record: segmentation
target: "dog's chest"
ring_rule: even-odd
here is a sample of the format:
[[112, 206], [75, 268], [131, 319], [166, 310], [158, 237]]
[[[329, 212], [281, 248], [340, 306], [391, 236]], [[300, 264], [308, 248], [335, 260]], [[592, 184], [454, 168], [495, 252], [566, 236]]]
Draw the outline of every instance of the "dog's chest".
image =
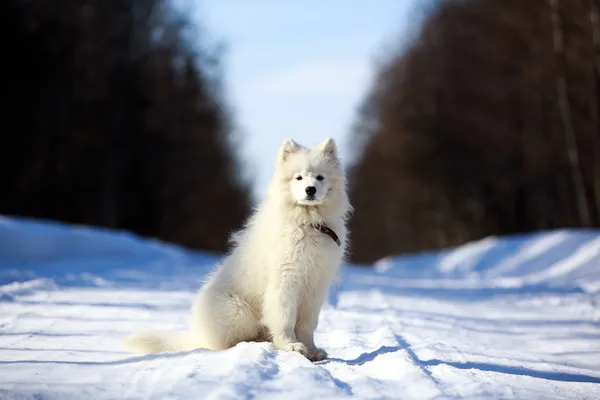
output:
[[337, 263], [339, 263], [341, 258], [341, 251], [340, 247], [331, 237], [314, 227], [309, 226], [307, 227], [299, 227], [294, 229], [289, 232], [291, 245], [290, 261], [302, 264], [308, 269], [330, 267], [335, 268]]

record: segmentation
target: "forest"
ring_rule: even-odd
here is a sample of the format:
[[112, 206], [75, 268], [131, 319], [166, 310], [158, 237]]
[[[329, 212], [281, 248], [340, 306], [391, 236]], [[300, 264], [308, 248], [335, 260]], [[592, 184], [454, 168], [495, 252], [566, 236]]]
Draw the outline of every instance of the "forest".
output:
[[[412, 42], [389, 49], [376, 68], [376, 77], [356, 112], [350, 138], [359, 157], [347, 168], [350, 198], [355, 211], [349, 223], [351, 262], [368, 263], [389, 255], [446, 248], [493, 235], [507, 235], [562, 228], [599, 228], [600, 222], [600, 0], [442, 0], [432, 3]], [[219, 252], [227, 251], [230, 232], [239, 228], [251, 209], [251, 183], [242, 178], [236, 119], [223, 93], [223, 63], [225, 43], [209, 41], [203, 31], [167, 0], [54, 0], [42, 2], [7, 0], [0, 5], [0, 18], [6, 33], [0, 37], [4, 49], [2, 81], [5, 125], [0, 154], [0, 213], [120, 229], [193, 248]]]
[[352, 133], [355, 142], [361, 144], [359, 160], [349, 168], [350, 196], [356, 211], [349, 227], [353, 237], [352, 260], [365, 264], [387, 255], [444, 248], [493, 235], [507, 235], [561, 228], [590, 228], [600, 226], [600, 29], [598, 0], [448, 0], [439, 2], [431, 11], [413, 43], [399, 51], [390, 53], [379, 67], [376, 80], [361, 104]]
[[0, 18], [6, 32], [0, 37], [4, 51], [1, 95], [5, 106], [3, 143], [0, 147], [0, 213], [127, 230], [145, 236], [211, 251], [225, 251], [231, 231], [239, 228], [250, 207], [250, 184], [240, 179], [234, 120], [222, 94], [222, 44], [202, 40], [202, 32], [166, 0], [88, 0], [82, 1], [54, 0], [41, 2], [8, 0], [0, 4]]

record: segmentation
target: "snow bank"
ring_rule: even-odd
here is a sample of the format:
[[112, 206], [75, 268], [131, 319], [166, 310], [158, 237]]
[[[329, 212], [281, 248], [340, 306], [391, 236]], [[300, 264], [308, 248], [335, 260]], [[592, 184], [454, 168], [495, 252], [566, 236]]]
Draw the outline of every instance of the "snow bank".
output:
[[439, 283], [493, 287], [518, 288], [550, 288], [568, 290], [580, 290], [588, 292], [596, 292], [600, 290], [600, 232], [595, 231], [564, 230], [508, 237], [492, 237], [466, 244], [457, 248], [415, 255], [389, 257], [379, 261], [374, 267], [386, 276], [402, 279], [424, 279], [440, 281]]
[[[130, 233], [105, 229], [71, 225], [55, 222], [37, 221], [32, 219], [0, 217], [0, 284], [44, 278], [62, 286], [101, 286], [120, 287], [131, 286], [149, 288], [182, 288], [191, 289], [201, 284], [199, 279], [218, 259], [218, 255], [186, 251], [180, 247], [154, 240], [141, 238]], [[187, 282], [181, 280], [182, 273], [191, 277]], [[179, 276], [176, 281], [171, 280], [172, 276]]]

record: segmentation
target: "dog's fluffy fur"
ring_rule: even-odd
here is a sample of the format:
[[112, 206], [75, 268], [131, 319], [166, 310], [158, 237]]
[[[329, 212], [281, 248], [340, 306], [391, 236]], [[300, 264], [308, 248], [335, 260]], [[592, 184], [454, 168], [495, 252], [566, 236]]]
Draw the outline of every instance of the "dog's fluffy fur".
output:
[[[229, 348], [243, 341], [271, 341], [276, 349], [299, 352], [314, 362], [328, 357], [325, 351], [316, 347], [313, 338], [321, 308], [338, 270], [344, 259], [347, 245], [346, 219], [351, 210], [346, 191], [346, 182], [334, 139], [329, 138], [310, 149], [298, 144], [291, 139], [285, 140], [279, 150], [274, 173], [265, 200], [259, 205], [242, 230], [232, 236], [233, 250], [210, 275], [198, 293], [192, 308], [192, 325], [188, 332], [179, 334], [159, 333], [137, 333], [124, 340], [126, 346], [136, 353], [153, 353], [201, 348], [216, 350]], [[341, 247], [330, 237], [314, 227], [323, 223], [337, 233], [341, 242]]]

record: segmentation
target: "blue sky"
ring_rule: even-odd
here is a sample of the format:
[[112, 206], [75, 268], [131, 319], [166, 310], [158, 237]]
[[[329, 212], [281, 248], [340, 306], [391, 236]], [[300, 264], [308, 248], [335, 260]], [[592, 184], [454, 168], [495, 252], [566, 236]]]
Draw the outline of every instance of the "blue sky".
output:
[[328, 0], [324, 1], [308, 0], [299, 1], [265, 0], [198, 0], [194, 7], [197, 20], [211, 37], [225, 39], [228, 49], [224, 61], [227, 96], [234, 111], [242, 142], [239, 152], [250, 176], [254, 182], [254, 192], [257, 199], [261, 198], [272, 173], [276, 150], [287, 136], [307, 145], [314, 144], [331, 135], [337, 140], [344, 163], [351, 159], [348, 132], [353, 122], [356, 107], [369, 87], [378, 55], [388, 46], [406, 38], [407, 32], [416, 15], [419, 0]]

